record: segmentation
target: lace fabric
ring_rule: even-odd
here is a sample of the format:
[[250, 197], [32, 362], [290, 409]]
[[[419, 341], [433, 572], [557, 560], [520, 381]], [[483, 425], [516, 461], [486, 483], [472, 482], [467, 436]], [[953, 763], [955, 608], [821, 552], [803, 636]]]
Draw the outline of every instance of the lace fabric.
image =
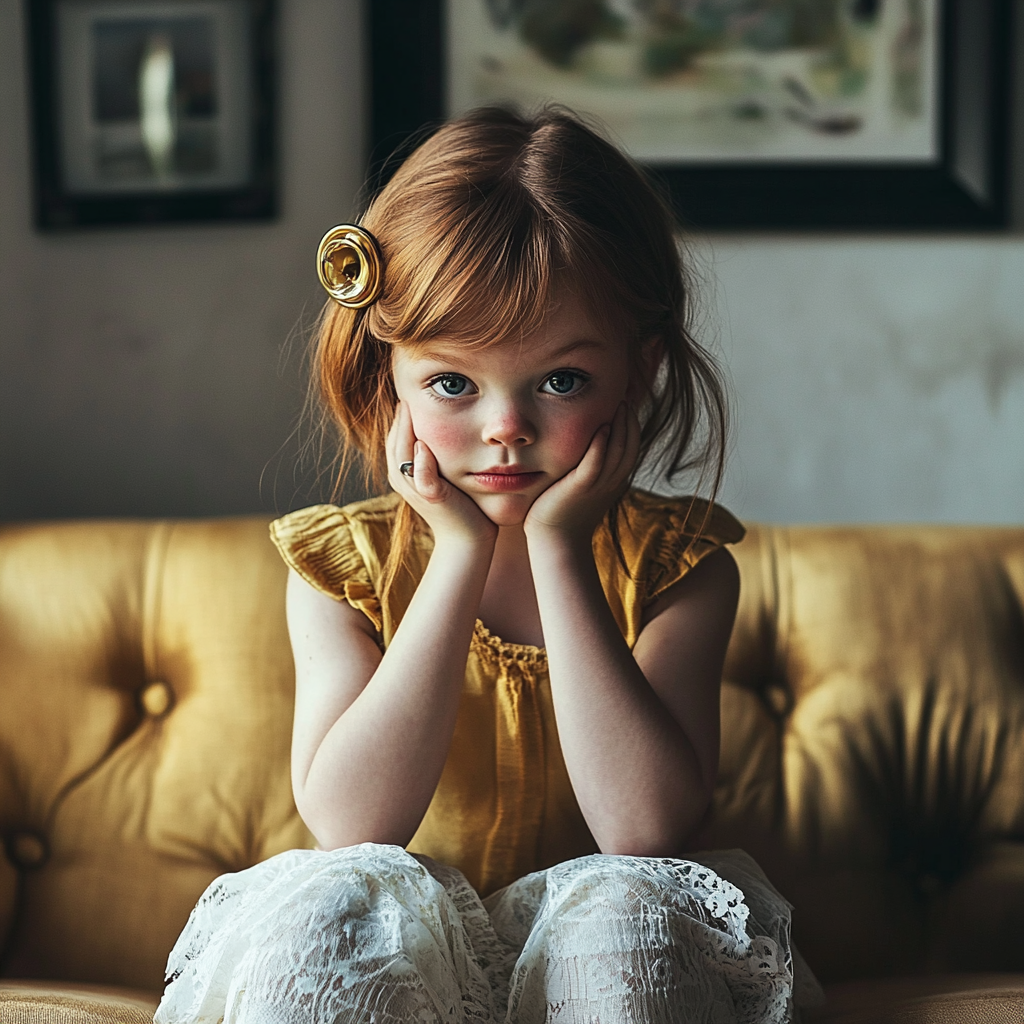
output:
[[737, 850], [701, 855], [703, 862], [593, 855], [530, 874], [483, 900], [459, 871], [395, 847], [367, 844], [330, 852], [294, 850], [213, 882], [198, 903], [168, 960], [168, 986], [155, 1018], [156, 1024], [401, 1024], [595, 1024], [630, 1021], [639, 1024], [781, 1024], [792, 1019], [794, 982], [789, 932], [790, 908], [748, 856]]

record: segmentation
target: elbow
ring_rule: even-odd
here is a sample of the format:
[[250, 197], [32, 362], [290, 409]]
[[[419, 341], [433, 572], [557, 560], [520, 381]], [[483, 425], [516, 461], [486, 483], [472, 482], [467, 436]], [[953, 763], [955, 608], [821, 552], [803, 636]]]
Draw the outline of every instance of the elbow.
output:
[[368, 843], [378, 845], [405, 848], [411, 839], [411, 835], [378, 827], [372, 822], [361, 823], [349, 821], [325, 820], [300, 814], [316, 842], [317, 848], [324, 851], [331, 851]]
[[409, 831], [405, 823], [382, 819], [372, 814], [359, 815], [359, 809], [351, 806], [346, 807], [328, 806], [308, 793], [303, 793], [296, 787], [293, 792], [295, 803], [300, 817], [315, 840], [317, 849], [330, 851], [368, 843], [404, 848], [411, 841], [414, 831]]
[[662, 813], [622, 820], [617, 827], [606, 828], [599, 837], [595, 832], [599, 848], [603, 854], [649, 858], [679, 858], [688, 849], [692, 849], [693, 840], [710, 816], [710, 792], [681, 807], [677, 805], [665, 808]]
[[609, 836], [599, 843], [600, 852], [607, 855], [649, 858], [675, 858], [680, 856], [686, 847], [684, 834], [673, 830], [644, 833], [636, 832]]
[[679, 857], [682, 851], [682, 846], [670, 842], [664, 843], [625, 840], [621, 842], [615, 842], [601, 845], [601, 853], [606, 855], [661, 859]]

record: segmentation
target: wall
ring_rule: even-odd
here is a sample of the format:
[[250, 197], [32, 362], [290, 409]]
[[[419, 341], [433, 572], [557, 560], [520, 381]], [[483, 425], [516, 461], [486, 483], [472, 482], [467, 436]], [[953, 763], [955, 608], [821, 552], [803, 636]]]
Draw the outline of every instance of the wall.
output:
[[293, 431], [303, 396], [296, 350], [284, 355], [285, 343], [303, 315], [314, 313], [323, 299], [313, 271], [315, 246], [326, 227], [350, 218], [361, 179], [364, 97], [361, 85], [361, 25], [357, 0], [281, 0], [280, 18], [282, 218], [270, 224], [137, 228], [40, 235], [31, 226], [29, 156], [21, 0], [0, 1], [0, 519], [60, 516], [222, 514], [288, 506], [308, 491], [292, 478]]
[[738, 427], [724, 498], [750, 517], [778, 521], [948, 521], [994, 523], [1024, 522], [1024, 243], [1017, 238], [714, 240], [704, 252], [717, 279], [717, 312], [723, 352], [734, 378]]
[[[281, 0], [284, 214], [274, 225], [136, 229], [41, 237], [30, 225], [28, 150], [20, 1], [0, 1], [0, 519], [62, 516], [214, 514], [281, 509], [309, 500], [316, 492], [307, 479], [292, 477], [292, 432], [301, 402], [299, 346], [285, 344], [300, 318], [320, 305], [311, 256], [323, 229], [350, 216], [360, 180], [364, 118], [357, 0]], [[784, 521], [882, 520], [1020, 522], [1024, 517], [1024, 242], [1012, 237], [720, 237], [698, 241], [698, 254], [711, 281], [705, 296], [734, 385], [738, 429], [724, 498], [744, 518]]]

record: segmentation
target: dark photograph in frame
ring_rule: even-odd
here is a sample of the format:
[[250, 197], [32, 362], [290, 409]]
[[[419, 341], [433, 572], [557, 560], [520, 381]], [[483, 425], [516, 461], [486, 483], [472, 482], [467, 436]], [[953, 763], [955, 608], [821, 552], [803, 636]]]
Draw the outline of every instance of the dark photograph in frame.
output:
[[371, 9], [373, 164], [385, 174], [410, 133], [482, 103], [511, 103], [527, 111], [552, 101], [593, 116], [668, 189], [682, 225], [710, 229], [992, 229], [1006, 226], [1011, 17], [1009, 0], [548, 0], [374, 0]]
[[36, 226], [46, 230], [95, 225], [272, 218], [277, 206], [274, 142], [274, 11], [272, 0], [27, 0], [31, 79]]

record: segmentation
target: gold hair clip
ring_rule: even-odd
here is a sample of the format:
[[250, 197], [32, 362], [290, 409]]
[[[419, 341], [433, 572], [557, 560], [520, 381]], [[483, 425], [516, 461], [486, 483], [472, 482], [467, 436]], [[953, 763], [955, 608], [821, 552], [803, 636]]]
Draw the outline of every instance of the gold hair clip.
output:
[[333, 228], [325, 234], [319, 245], [317, 255], [317, 267], [320, 280], [327, 292], [340, 304], [349, 308], [362, 308], [376, 301], [382, 291], [383, 281], [383, 262], [377, 241], [367, 230], [356, 225], [344, 224]]

